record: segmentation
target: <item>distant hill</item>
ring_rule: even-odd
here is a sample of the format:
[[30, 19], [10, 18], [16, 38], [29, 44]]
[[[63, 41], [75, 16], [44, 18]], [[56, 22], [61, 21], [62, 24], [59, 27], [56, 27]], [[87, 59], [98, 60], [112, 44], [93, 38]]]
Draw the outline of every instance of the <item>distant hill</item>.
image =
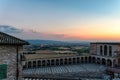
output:
[[48, 45], [84, 45], [89, 46], [89, 42], [72, 42], [62, 41], [48, 40], [27, 40], [30, 44], [37, 45], [43, 44]]
[[51, 40], [27, 40], [29, 43], [34, 44], [49, 44], [47, 45], [56, 44], [60, 44], [65, 42]]

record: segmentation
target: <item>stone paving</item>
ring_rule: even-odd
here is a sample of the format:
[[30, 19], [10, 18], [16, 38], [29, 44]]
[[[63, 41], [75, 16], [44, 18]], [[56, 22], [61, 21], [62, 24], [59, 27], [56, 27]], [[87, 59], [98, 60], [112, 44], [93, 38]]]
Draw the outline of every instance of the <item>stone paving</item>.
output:
[[83, 78], [88, 77], [94, 78], [94, 77], [98, 78], [102, 77], [103, 73], [106, 68], [106, 67], [100, 65], [94, 64], [80, 64], [78, 65], [67, 65], [61, 66], [47, 67], [39, 68], [27, 69], [23, 70], [23, 75], [37, 75], [44, 76], [42, 75], [49, 77], [47, 76], [52, 76], [56, 77], [54, 76], [58, 77], [56, 76], [63, 77], [72, 77], [70, 76], [79, 77], [85, 77]]

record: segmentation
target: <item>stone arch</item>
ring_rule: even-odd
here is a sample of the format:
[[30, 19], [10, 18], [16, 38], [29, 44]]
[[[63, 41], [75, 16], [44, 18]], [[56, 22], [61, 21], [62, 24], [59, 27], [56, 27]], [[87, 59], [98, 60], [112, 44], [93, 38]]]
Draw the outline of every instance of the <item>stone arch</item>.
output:
[[73, 58], [73, 64], [77, 63], [76, 62], [76, 58]]
[[84, 57], [81, 57], [81, 63], [84, 63]]
[[65, 57], [64, 62], [65, 65], [68, 64], [68, 59], [66, 58]]
[[42, 60], [42, 66], [45, 66], [46, 65], [46, 61], [44, 60]]
[[30, 60], [28, 63], [28, 68], [31, 68], [32, 66], [32, 62]]
[[63, 65], [63, 59], [60, 59], [60, 65]]
[[28, 64], [29, 63], [25, 61], [25, 65], [23, 65], [23, 69], [27, 68]]
[[37, 61], [37, 66], [40, 67], [41, 67], [41, 61], [39, 61], [41, 60]]
[[103, 57], [102, 61], [102, 65], [106, 65], [106, 61]]
[[72, 64], [72, 59], [70, 57], [68, 61], [69, 61], [69, 64]]
[[92, 57], [90, 56], [88, 58], [90, 64], [92, 61]]
[[100, 49], [100, 55], [103, 55], [103, 49], [102, 48], [103, 46], [101, 44]]
[[47, 60], [46, 62], [47, 66], [50, 66], [50, 60]]
[[120, 59], [119, 58], [117, 63], [116, 59], [114, 59], [113, 62], [113, 66], [116, 67], [120, 67], [120, 61], [119, 63]]
[[107, 61], [107, 66], [112, 66], [112, 62], [109, 58]]
[[33, 68], [36, 68], [36, 61], [33, 61]]
[[109, 56], [112, 56], [112, 46], [109, 46]]
[[55, 60], [53, 58], [51, 61], [51, 65], [54, 66], [55, 64]]
[[96, 61], [97, 64], [100, 64], [101, 62], [100, 58], [97, 58]]
[[95, 63], [96, 63], [96, 58], [94, 57], [92, 57], [92, 62]]
[[77, 63], [80, 63], [80, 59], [81, 58], [77, 57]]
[[118, 62], [117, 63], [115, 59], [115, 62], [119, 68], [120, 66], [120, 58], [118, 58]]
[[56, 65], [59, 65], [59, 59], [56, 59]]
[[85, 57], [85, 62], [86, 64], [88, 60], [87, 59], [89, 58]]
[[107, 51], [108, 53], [107, 46], [108, 45], [105, 45], [104, 48], [104, 55], [107, 56]]

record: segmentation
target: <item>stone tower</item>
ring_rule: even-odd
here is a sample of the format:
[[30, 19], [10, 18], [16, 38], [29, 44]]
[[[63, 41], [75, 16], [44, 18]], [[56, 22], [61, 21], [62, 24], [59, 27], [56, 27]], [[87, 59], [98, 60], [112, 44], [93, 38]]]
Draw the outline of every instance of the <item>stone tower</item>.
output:
[[2, 32], [0, 32], [0, 80], [22, 80], [22, 69], [21, 58], [23, 47], [23, 45], [28, 45], [29, 43], [20, 39], [17, 38], [9, 35]]

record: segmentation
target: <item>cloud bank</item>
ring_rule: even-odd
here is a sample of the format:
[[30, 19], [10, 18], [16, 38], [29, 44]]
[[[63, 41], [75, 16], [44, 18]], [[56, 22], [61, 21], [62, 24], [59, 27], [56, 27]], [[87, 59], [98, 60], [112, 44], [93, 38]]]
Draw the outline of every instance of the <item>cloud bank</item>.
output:
[[38, 32], [33, 30], [29, 30], [19, 29], [18, 28], [6, 25], [0, 25], [0, 31], [6, 33], [17, 37], [23, 39], [42, 39], [55, 40], [69, 40], [73, 38], [74, 37], [67, 36], [69, 35], [62, 34], [48, 33]]
[[1, 32], [10, 33], [20, 33], [24, 30], [21, 29], [18, 29], [14, 27], [6, 25], [0, 25], [0, 30]]

